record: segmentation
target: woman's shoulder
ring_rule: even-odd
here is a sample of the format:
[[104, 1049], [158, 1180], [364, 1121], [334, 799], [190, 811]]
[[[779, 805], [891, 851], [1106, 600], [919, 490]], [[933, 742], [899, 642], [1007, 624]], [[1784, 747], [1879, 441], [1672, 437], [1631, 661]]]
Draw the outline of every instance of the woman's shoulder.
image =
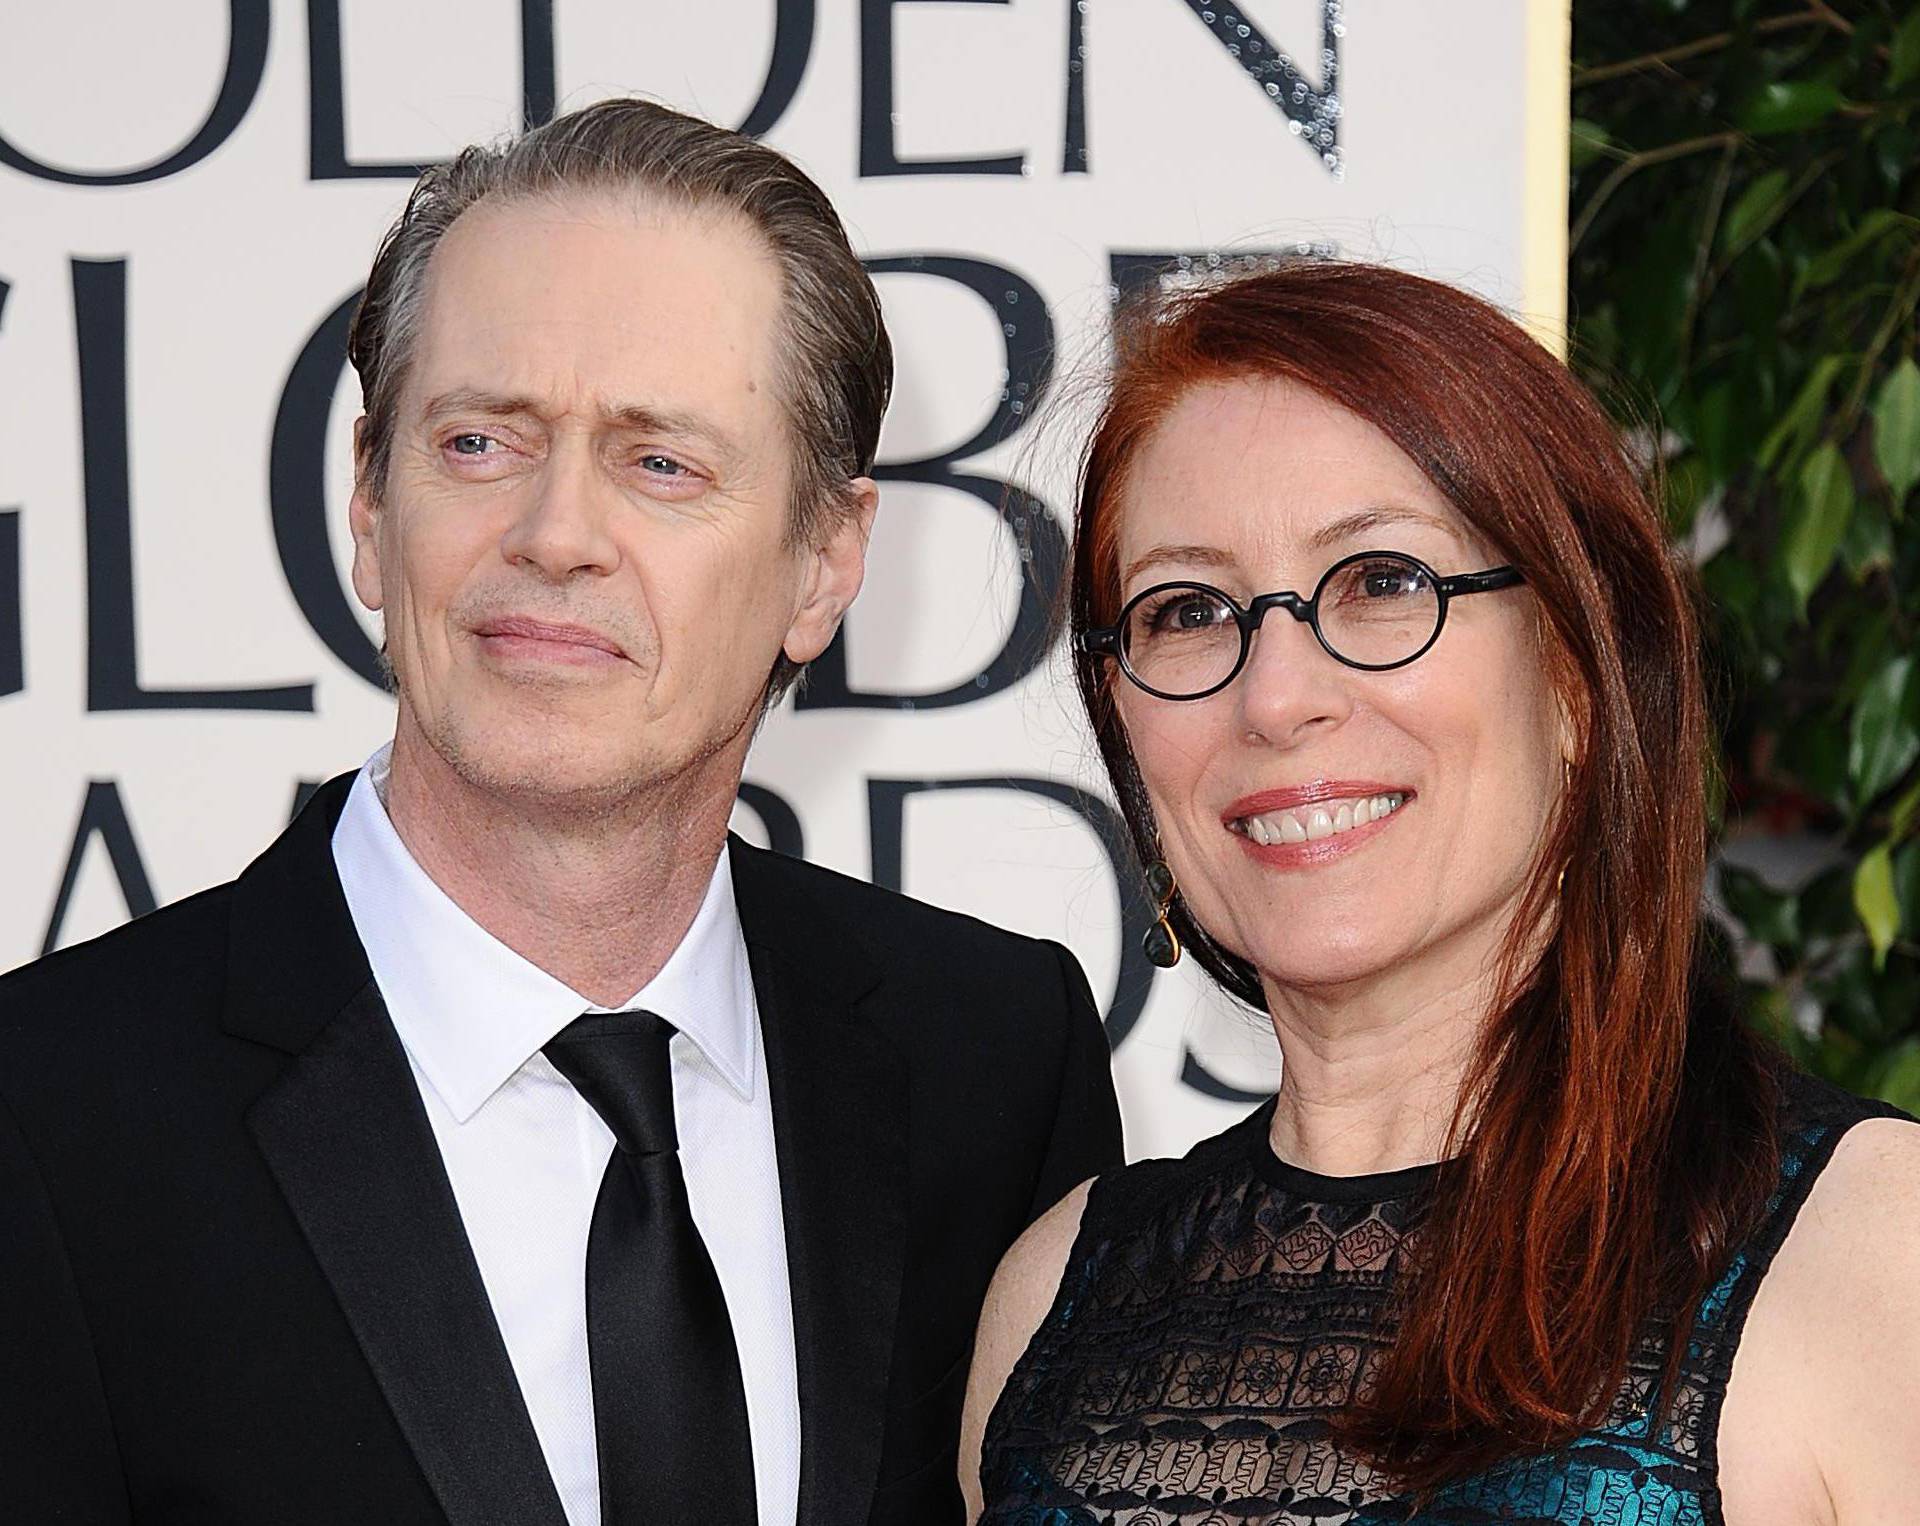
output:
[[1781, 1192], [1775, 1203], [1779, 1245], [1755, 1297], [1729, 1388], [1721, 1445], [1722, 1478], [1732, 1505], [1783, 1458], [1806, 1456], [1838, 1522], [1903, 1517], [1920, 1497], [1920, 1233], [1920, 1123], [1894, 1108], [1853, 1095], [1802, 1074], [1786, 1080]]
[[1920, 1285], [1920, 1122], [1897, 1108], [1860, 1097], [1807, 1075], [1794, 1075], [1786, 1087], [1783, 1177], [1807, 1175], [1804, 1204], [1781, 1252], [1817, 1269], [1832, 1288], [1856, 1279], [1875, 1280], [1891, 1273], [1900, 1277], [1920, 1329], [1920, 1301], [1911, 1300], [1910, 1289]]
[[[995, 1287], [1025, 1305], [1044, 1297], [1049, 1302], [1078, 1248], [1091, 1249], [1087, 1242], [1110, 1237], [1150, 1222], [1165, 1205], [1182, 1202], [1224, 1172], [1243, 1168], [1257, 1146], [1263, 1146], [1274, 1105], [1271, 1098], [1252, 1113], [1221, 1132], [1195, 1143], [1183, 1156], [1146, 1158], [1084, 1181], [1025, 1231], [1003, 1258]], [[1035, 1309], [1035, 1324], [1045, 1312], [1044, 1305]]]
[[1914, 1118], [1896, 1106], [1856, 1094], [1795, 1066], [1784, 1066], [1779, 1072], [1782, 1122], [1789, 1136], [1800, 1134], [1832, 1132], [1836, 1139], [1861, 1122], [1884, 1120], [1914, 1124]]
[[1274, 1104], [1270, 1101], [1222, 1133], [1201, 1141], [1181, 1157], [1145, 1159], [1082, 1182], [1024, 1232], [1004, 1256], [990, 1284], [978, 1328], [962, 1428], [962, 1481], [972, 1512], [978, 1513], [977, 1470], [988, 1419], [996, 1400], [1037, 1335], [1061, 1302], [1063, 1288], [1077, 1258], [1097, 1254], [1100, 1246], [1152, 1222], [1166, 1205], [1186, 1200], [1222, 1171], [1235, 1169], [1265, 1137]]
[[1276, 1103], [1270, 1097], [1252, 1112], [1222, 1131], [1199, 1141], [1181, 1156], [1146, 1158], [1089, 1181], [1081, 1227], [1102, 1238], [1151, 1222], [1163, 1208], [1182, 1205], [1224, 1174], [1242, 1174], [1264, 1150]]
[[[1775, 1303], [1786, 1288], [1825, 1289], [1816, 1301], [1826, 1306], [1833, 1290], [1893, 1273], [1910, 1287], [1920, 1285], [1920, 1123], [1894, 1106], [1856, 1095], [1797, 1069], [1781, 1077], [1780, 1180], [1767, 1219], [1747, 1253], [1775, 1287]], [[1920, 1329], [1920, 1302], [1914, 1302], [1915, 1324]]]

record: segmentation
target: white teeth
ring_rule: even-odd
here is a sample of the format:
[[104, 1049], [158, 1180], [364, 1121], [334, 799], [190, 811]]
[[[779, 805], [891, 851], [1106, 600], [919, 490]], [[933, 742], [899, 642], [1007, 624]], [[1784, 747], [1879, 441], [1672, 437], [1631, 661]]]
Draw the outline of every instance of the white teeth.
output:
[[1318, 840], [1377, 821], [1399, 809], [1406, 799], [1405, 793], [1389, 793], [1353, 801], [1295, 811], [1284, 811], [1244, 818], [1239, 825], [1250, 839], [1263, 846]]

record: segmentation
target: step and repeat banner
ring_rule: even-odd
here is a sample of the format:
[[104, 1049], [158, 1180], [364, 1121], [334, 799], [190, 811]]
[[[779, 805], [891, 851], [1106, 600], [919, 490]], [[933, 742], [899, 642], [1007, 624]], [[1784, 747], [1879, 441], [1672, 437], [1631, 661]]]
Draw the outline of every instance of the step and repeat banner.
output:
[[1106, 1005], [1133, 1155], [1177, 1152], [1272, 1088], [1277, 1066], [1270, 1030], [1211, 993], [1190, 965], [1156, 974], [1138, 951], [1147, 916], [1060, 660], [1041, 639], [1063, 561], [1073, 456], [1091, 408], [1114, 300], [1142, 282], [1188, 280], [1282, 251], [1380, 258], [1482, 290], [1552, 339], [1562, 325], [1568, 18], [1555, 0], [422, 0], [68, 0], [7, 8], [0, 71], [0, 969], [232, 876], [276, 833], [314, 782], [356, 765], [391, 732], [392, 708], [374, 665], [379, 629], [346, 584], [350, 430], [360, 402], [342, 338], [373, 251], [422, 164], [611, 93], [644, 93], [755, 134], [797, 159], [830, 192], [875, 275], [900, 357], [869, 581], [837, 645], [764, 728], [735, 820], [748, 837], [1073, 947]]

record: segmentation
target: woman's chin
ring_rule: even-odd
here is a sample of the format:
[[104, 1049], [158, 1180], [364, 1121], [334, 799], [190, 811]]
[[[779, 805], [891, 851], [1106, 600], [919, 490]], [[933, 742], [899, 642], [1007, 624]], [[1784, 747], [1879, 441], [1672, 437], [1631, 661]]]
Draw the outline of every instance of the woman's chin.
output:
[[1329, 935], [1320, 937], [1310, 930], [1288, 932], [1284, 945], [1268, 937], [1249, 956], [1268, 990], [1325, 991], [1365, 984], [1392, 971], [1402, 960], [1405, 950], [1378, 937], [1356, 938]]

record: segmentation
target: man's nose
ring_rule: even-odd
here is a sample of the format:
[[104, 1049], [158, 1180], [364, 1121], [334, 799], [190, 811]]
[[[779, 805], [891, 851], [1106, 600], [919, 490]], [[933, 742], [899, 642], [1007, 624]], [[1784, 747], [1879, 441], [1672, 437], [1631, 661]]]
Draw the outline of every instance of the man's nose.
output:
[[598, 470], [590, 446], [585, 442], [558, 441], [502, 541], [502, 553], [508, 560], [540, 572], [554, 581], [564, 581], [581, 572], [606, 575], [619, 566], [620, 547], [611, 533], [611, 518], [618, 508], [617, 495]]
[[1289, 746], [1305, 739], [1315, 731], [1336, 725], [1352, 712], [1351, 672], [1323, 649], [1309, 624], [1280, 609], [1271, 609], [1256, 632], [1244, 668], [1232, 690], [1237, 696], [1245, 732], [1257, 735], [1273, 746]]

